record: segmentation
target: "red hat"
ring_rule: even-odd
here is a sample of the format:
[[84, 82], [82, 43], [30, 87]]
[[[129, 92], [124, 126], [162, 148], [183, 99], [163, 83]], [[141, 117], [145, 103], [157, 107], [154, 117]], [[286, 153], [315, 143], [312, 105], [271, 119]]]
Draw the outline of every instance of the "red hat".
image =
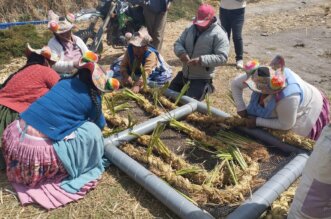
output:
[[215, 11], [213, 7], [211, 5], [207, 4], [203, 4], [199, 6], [196, 17], [193, 22], [193, 24], [194, 24], [201, 27], [206, 27], [215, 16]]

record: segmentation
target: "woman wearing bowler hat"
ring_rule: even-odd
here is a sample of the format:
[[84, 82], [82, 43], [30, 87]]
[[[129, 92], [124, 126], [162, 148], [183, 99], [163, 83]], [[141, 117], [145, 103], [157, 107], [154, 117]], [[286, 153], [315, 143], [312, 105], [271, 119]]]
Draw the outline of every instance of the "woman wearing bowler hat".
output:
[[1, 140], [4, 129], [13, 121], [18, 118], [18, 114], [26, 110], [29, 106], [31, 104], [46, 93], [57, 83], [60, 78], [58, 74], [50, 67], [58, 61], [59, 57], [46, 46], [40, 49], [33, 49], [28, 43], [27, 45], [26, 52], [27, 60], [26, 64], [16, 72], [10, 75], [1, 86], [0, 91], [0, 169], [4, 169], [4, 163], [1, 150]]
[[[328, 100], [317, 88], [306, 82], [290, 69], [285, 67], [285, 62], [284, 58], [280, 56], [276, 56], [269, 65], [262, 66], [256, 61], [251, 61], [244, 65], [244, 69], [246, 73], [239, 76], [234, 79], [231, 84], [231, 89], [236, 105], [238, 113], [241, 117], [247, 117], [247, 127], [256, 127], [256, 126], [282, 130], [291, 130], [300, 135], [316, 140], [319, 136], [324, 126], [329, 123], [329, 112], [330, 108]], [[243, 99], [243, 89], [248, 87], [253, 91], [248, 106], [246, 106]]]
[[83, 54], [89, 50], [83, 40], [77, 36], [73, 35], [72, 30], [75, 26], [74, 24], [75, 20], [75, 16], [69, 12], [65, 17], [60, 17], [51, 10], [48, 13], [48, 18], [49, 20], [48, 25], [48, 29], [53, 32], [53, 37], [49, 40], [48, 45], [54, 51], [60, 56], [60, 60], [53, 66], [53, 69], [63, 76], [73, 74], [78, 67], [79, 61]]
[[93, 52], [86, 52], [80, 62], [78, 72], [71, 77], [60, 80], [47, 94], [40, 98], [20, 114], [20, 119], [14, 121], [6, 128], [3, 134], [3, 150], [6, 163], [6, 171], [8, 179], [16, 191], [22, 204], [36, 203], [47, 209], [53, 209], [84, 197], [87, 191], [95, 187], [104, 170], [104, 163], [102, 159], [104, 151], [104, 145], [101, 130], [105, 124], [105, 120], [101, 110], [101, 97], [102, 93], [118, 89], [119, 83], [116, 79], [108, 78], [100, 66], [96, 62], [98, 57]]
[[[165, 61], [162, 56], [156, 49], [149, 45], [152, 39], [148, 32], [146, 27], [142, 27], [139, 31], [130, 36], [128, 40], [128, 47], [124, 55], [125, 56], [120, 57], [120, 64], [119, 71], [115, 71], [114, 77], [119, 78], [124, 86], [132, 87], [131, 88], [133, 92], [139, 92], [143, 85], [143, 80], [142, 76], [143, 70], [146, 74], [146, 77], [149, 82], [153, 82], [157, 84], [161, 85], [165, 83], [170, 80], [172, 75], [172, 71], [169, 66]], [[114, 66], [111, 67], [114, 69]]]

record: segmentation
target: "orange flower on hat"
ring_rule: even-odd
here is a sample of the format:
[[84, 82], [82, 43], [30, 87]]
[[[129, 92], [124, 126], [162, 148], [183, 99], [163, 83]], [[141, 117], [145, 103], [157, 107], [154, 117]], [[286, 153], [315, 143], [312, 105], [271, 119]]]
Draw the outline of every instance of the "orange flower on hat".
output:
[[105, 88], [107, 90], [118, 90], [120, 86], [120, 82], [115, 78], [109, 78], [106, 83]]
[[284, 77], [280, 75], [276, 75], [272, 77], [270, 81], [270, 85], [271, 89], [276, 90], [282, 89], [284, 87], [285, 83]]
[[98, 55], [95, 53], [91, 51], [86, 51], [83, 56], [82, 59], [84, 62], [93, 62], [97, 63], [98, 61]]
[[56, 32], [59, 28], [59, 24], [55, 21], [51, 21], [49, 24], [49, 28], [52, 32]]
[[71, 13], [69, 13], [65, 16], [66, 18], [70, 23], [74, 23], [75, 21], [75, 15]]
[[253, 73], [251, 72], [258, 68], [260, 64], [259, 63], [257, 60], [250, 60], [252, 61], [248, 61], [243, 67], [244, 71], [248, 73]]
[[51, 59], [52, 54], [50, 49], [48, 48], [50, 47], [44, 47], [41, 52], [41, 55], [48, 59]]

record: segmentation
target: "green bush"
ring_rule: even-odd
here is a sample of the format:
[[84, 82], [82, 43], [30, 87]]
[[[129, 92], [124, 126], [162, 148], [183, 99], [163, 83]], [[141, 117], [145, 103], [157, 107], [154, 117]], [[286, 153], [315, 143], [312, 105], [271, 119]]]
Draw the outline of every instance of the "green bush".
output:
[[22, 26], [18, 26], [12, 27], [8, 29], [0, 31], [0, 65], [4, 64], [9, 62], [11, 58], [23, 56], [26, 48], [26, 43], [30, 43], [33, 48], [40, 48], [47, 43], [50, 38], [51, 34], [49, 31], [45, 31], [39, 35], [35, 26], [33, 25], [24, 25]]

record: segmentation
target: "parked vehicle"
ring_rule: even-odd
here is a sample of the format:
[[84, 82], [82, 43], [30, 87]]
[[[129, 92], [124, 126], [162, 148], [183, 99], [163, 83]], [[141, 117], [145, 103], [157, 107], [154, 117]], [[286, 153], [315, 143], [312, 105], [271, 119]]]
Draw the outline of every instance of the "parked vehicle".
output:
[[[83, 10], [76, 14], [76, 21], [84, 20], [89, 19], [90, 23], [87, 29], [80, 30], [75, 33], [78, 36], [88, 45], [89, 49], [95, 52], [101, 53], [103, 49], [102, 37], [105, 30], [107, 35], [106, 37], [108, 45], [111, 45], [115, 48], [126, 46], [125, 33], [130, 32], [132, 33], [139, 30], [140, 27], [144, 24], [144, 20], [142, 12], [142, 7], [135, 5], [131, 4], [128, 0], [101, 0], [96, 10]], [[99, 18], [103, 21], [99, 28], [97, 32], [95, 31]]]

